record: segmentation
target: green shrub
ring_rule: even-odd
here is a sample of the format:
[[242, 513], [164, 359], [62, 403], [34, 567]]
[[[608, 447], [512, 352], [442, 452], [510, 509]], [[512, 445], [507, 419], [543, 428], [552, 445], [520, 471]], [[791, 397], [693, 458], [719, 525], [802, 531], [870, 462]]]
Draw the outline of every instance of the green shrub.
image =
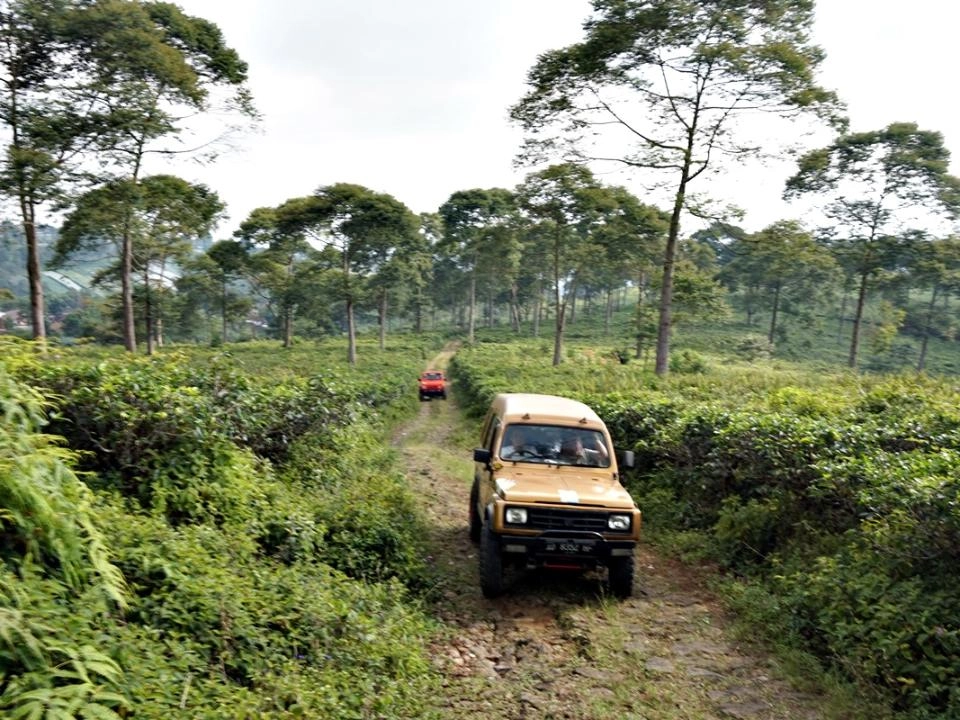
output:
[[317, 557], [352, 577], [373, 581], [397, 577], [411, 587], [422, 588], [427, 585], [424, 542], [426, 536], [417, 502], [402, 476], [394, 468], [395, 454], [382, 446], [373, 427], [361, 422], [333, 432], [333, 444], [329, 447], [309, 435], [299, 438], [292, 451], [292, 461], [286, 472], [287, 483], [299, 488], [300, 506], [310, 508], [314, 526], [324, 528], [317, 546]]
[[708, 372], [709, 368], [706, 359], [701, 355], [689, 350], [680, 350], [672, 353], [669, 359], [669, 369], [671, 373], [688, 374], [702, 374]]
[[0, 582], [0, 711], [6, 717], [72, 717], [72, 713], [104, 717], [129, 704], [119, 691], [122, 669], [102, 651], [101, 622], [112, 612], [125, 606], [128, 598], [123, 577], [113, 563], [93, 505], [93, 494], [71, 469], [76, 455], [60, 446], [58, 438], [40, 432], [45, 424], [43, 401], [36, 392], [14, 381], [0, 364]]
[[734, 346], [735, 353], [740, 357], [750, 362], [761, 359], [768, 359], [772, 357], [774, 353], [774, 344], [768, 340], [766, 336], [754, 334], [748, 334], [738, 339]]

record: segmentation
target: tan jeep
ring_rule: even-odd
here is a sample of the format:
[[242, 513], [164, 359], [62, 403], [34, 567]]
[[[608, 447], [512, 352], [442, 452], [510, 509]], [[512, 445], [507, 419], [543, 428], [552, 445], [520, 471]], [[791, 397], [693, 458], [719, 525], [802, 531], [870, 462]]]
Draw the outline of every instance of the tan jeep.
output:
[[[480, 582], [484, 596], [495, 597], [504, 591], [504, 566], [512, 565], [530, 568], [589, 569], [606, 566], [611, 593], [622, 598], [631, 595], [634, 576], [634, 552], [641, 528], [641, 513], [627, 491], [621, 486], [617, 459], [606, 425], [590, 407], [578, 401], [550, 395], [515, 393], [496, 395], [482, 427], [482, 447], [474, 450], [475, 474], [470, 501], [470, 537], [480, 544]], [[625, 467], [633, 467], [633, 452], [621, 453], [620, 462]]]

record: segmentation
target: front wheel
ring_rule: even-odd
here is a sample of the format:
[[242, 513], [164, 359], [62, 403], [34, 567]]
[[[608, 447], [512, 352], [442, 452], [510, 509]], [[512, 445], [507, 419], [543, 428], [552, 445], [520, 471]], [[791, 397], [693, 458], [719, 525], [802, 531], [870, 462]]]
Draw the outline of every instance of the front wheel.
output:
[[609, 585], [611, 593], [616, 597], [621, 598], [625, 598], [630, 597], [632, 593], [635, 573], [635, 562], [633, 554], [629, 556], [612, 558], [609, 562]]
[[481, 591], [486, 598], [493, 598], [503, 593], [503, 568], [499, 538], [487, 526], [482, 527], [479, 558]]
[[479, 487], [475, 480], [470, 493], [469, 522], [469, 536], [472, 542], [479, 543], [481, 539], [482, 522], [477, 507], [479, 500]]

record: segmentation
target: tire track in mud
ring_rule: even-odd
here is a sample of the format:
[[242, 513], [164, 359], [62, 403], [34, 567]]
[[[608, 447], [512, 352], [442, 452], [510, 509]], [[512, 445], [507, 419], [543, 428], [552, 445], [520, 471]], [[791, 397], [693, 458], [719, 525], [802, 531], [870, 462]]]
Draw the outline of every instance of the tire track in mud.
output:
[[[638, 549], [634, 597], [622, 601], [607, 597], [601, 574], [522, 572], [508, 577], [506, 595], [493, 600], [484, 599], [479, 590], [477, 547], [467, 537], [467, 509], [472, 470], [471, 451], [478, 429], [461, 419], [453, 386], [446, 399], [421, 402], [419, 415], [395, 432], [393, 440], [401, 455], [409, 482], [421, 498], [431, 527], [429, 556], [441, 581], [432, 611], [443, 625], [431, 648], [436, 669], [442, 677], [443, 692], [433, 702], [438, 718], [567, 719], [742, 719], [810, 720], [830, 717], [816, 692], [800, 692], [778, 678], [775, 663], [759, 652], [743, 647], [726, 632], [723, 612], [689, 569], [662, 557], [646, 544]], [[453, 351], [448, 349], [429, 365], [443, 369]]]

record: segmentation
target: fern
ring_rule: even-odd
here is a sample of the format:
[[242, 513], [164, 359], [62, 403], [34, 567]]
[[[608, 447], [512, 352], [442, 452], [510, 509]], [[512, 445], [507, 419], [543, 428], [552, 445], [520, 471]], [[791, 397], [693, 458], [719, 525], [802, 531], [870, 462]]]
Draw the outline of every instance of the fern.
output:
[[49, 570], [58, 572], [67, 584], [77, 590], [94, 577], [104, 593], [120, 607], [125, 606], [125, 586], [119, 570], [111, 563], [101, 533], [95, 523], [92, 508], [93, 494], [71, 469], [76, 454], [60, 446], [58, 438], [39, 432], [45, 423], [43, 399], [36, 391], [11, 379], [0, 365], [0, 542], [22, 557], [32, 557], [42, 560]]

